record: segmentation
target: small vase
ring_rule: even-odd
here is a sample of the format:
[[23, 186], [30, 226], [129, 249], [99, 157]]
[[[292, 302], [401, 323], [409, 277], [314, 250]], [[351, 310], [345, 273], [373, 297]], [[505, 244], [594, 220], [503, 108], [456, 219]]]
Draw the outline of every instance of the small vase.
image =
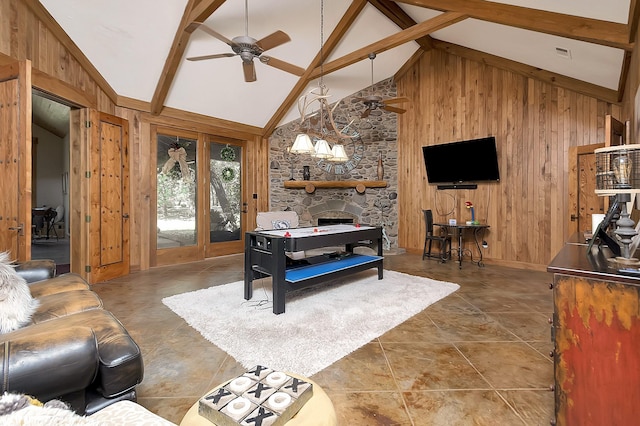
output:
[[382, 154], [380, 151], [377, 167], [377, 176], [378, 180], [383, 180], [384, 176], [384, 170], [382, 158]]
[[303, 179], [308, 181], [309, 179], [310, 181], [310, 167], [308, 166], [303, 166]]

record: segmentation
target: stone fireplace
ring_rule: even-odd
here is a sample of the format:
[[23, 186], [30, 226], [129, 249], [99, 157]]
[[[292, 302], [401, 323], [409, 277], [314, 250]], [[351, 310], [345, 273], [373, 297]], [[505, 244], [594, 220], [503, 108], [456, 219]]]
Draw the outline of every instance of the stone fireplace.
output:
[[[338, 176], [327, 173], [316, 165], [317, 161], [308, 154], [289, 155], [287, 150], [291, 145], [297, 133], [297, 120], [277, 128], [270, 138], [270, 210], [295, 210], [300, 218], [300, 226], [318, 226], [318, 219], [350, 220], [354, 223], [377, 226], [383, 225], [392, 249], [397, 248], [397, 222], [398, 218], [397, 201], [397, 114], [380, 110], [373, 110], [365, 120], [360, 118], [364, 106], [353, 98], [361, 97], [372, 91], [370, 87], [340, 101], [335, 113], [341, 122], [356, 120], [365, 145], [363, 157], [357, 167], [347, 174]], [[353, 188], [316, 188], [313, 193], [307, 193], [304, 188], [284, 188], [284, 181], [292, 180], [303, 181], [303, 166], [309, 166], [310, 181], [376, 181], [378, 163], [381, 159], [384, 169], [384, 180], [388, 186], [381, 188], [368, 188], [362, 193]], [[375, 84], [373, 90], [385, 97], [396, 97], [396, 86], [391, 78]]]

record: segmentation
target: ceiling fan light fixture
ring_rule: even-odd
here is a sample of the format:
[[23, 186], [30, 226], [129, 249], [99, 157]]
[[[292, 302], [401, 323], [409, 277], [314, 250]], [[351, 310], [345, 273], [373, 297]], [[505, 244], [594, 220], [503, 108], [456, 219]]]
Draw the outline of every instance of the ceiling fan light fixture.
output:
[[331, 149], [328, 143], [325, 139], [320, 139], [316, 141], [314, 152], [312, 155], [317, 158], [323, 158], [327, 159], [333, 157], [333, 153], [332, 155]]
[[312, 142], [310, 138], [307, 134], [299, 133], [296, 138], [293, 145], [290, 150], [291, 153], [300, 154], [314, 153], [315, 149]]

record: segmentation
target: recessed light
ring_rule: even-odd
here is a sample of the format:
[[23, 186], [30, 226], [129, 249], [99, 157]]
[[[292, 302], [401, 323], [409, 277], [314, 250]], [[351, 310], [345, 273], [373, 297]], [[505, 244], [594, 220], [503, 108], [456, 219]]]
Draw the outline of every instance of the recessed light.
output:
[[567, 59], [571, 59], [571, 51], [568, 49], [560, 47], [556, 47], [555, 50], [557, 55], [563, 58]]

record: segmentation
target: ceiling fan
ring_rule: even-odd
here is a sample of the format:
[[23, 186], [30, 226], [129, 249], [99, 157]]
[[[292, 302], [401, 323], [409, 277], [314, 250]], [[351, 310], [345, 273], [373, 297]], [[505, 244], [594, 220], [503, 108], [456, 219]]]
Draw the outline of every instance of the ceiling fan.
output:
[[[366, 108], [364, 112], [362, 113], [361, 118], [365, 118], [369, 116], [370, 112], [377, 109], [382, 109], [400, 114], [406, 112], [406, 110], [390, 105], [393, 104], [402, 103], [410, 101], [405, 97], [399, 97], [387, 99], [383, 99], [383, 97], [374, 93], [372, 88], [372, 94], [366, 97], [356, 98], [360, 101], [364, 103]], [[368, 56], [371, 61], [371, 87], [374, 83], [373, 70], [373, 61], [376, 57], [376, 53], [370, 53]]]
[[254, 62], [254, 58], [258, 58], [262, 63], [299, 76], [302, 76], [305, 70], [303, 68], [269, 56], [263, 55], [264, 52], [290, 41], [290, 37], [282, 31], [277, 31], [259, 40], [254, 39], [248, 35], [248, 0], [245, 0], [245, 35], [235, 37], [230, 40], [202, 23], [197, 23], [200, 29], [230, 46], [234, 53], [225, 53], [199, 56], [186, 58], [190, 61], [196, 61], [237, 56], [241, 57], [245, 82], [252, 82], [257, 80]]

